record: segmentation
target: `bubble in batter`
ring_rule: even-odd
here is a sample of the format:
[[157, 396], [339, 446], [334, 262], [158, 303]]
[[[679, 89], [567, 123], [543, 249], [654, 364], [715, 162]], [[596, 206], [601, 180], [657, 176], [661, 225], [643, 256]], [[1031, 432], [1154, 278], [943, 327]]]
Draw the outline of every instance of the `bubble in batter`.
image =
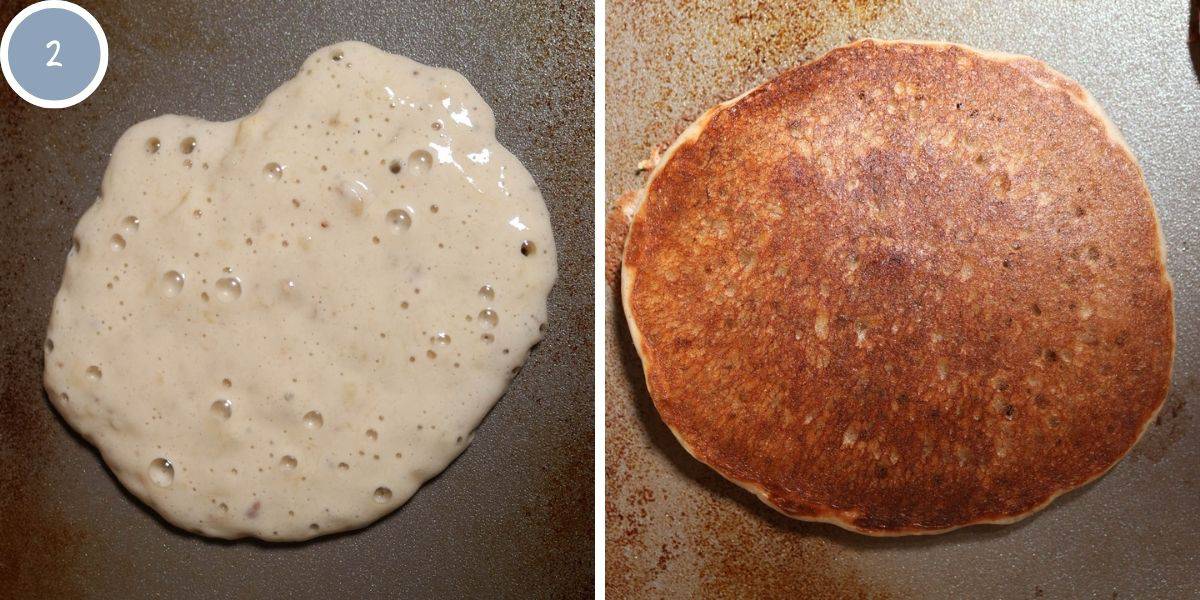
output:
[[319, 429], [324, 425], [324, 420], [321, 414], [316, 411], [308, 411], [303, 417], [303, 424], [309, 429]]
[[161, 279], [160, 289], [162, 294], [167, 297], [171, 298], [179, 295], [183, 288], [185, 280], [184, 276], [177, 271], [172, 270], [164, 273]]
[[478, 318], [482, 326], [486, 328], [493, 328], [498, 324], [499, 318], [497, 313], [489, 308], [480, 312]]
[[429, 171], [433, 163], [433, 159], [430, 153], [424, 150], [418, 150], [411, 153], [408, 160], [408, 167], [411, 172], [418, 175], [423, 174]]
[[232, 404], [229, 400], [221, 399], [212, 403], [210, 407], [210, 412], [215, 416], [221, 420], [228, 420], [232, 414]]
[[156, 458], [151, 463], [148, 470], [148, 475], [152, 483], [160, 487], [168, 487], [173, 483], [174, 477], [174, 468], [171, 462], [164, 458]]
[[215, 285], [217, 298], [222, 301], [229, 302], [236, 300], [242, 295], [242, 286], [240, 280], [236, 277], [226, 277], [218, 280]]
[[392, 493], [390, 489], [386, 487], [377, 487], [373, 495], [373, 498], [376, 503], [385, 503], [390, 501], [392, 497]]
[[398, 233], [405, 231], [411, 228], [412, 224], [412, 218], [411, 209], [403, 208], [401, 209], [394, 209], [388, 212], [386, 216], [388, 222], [391, 226], [393, 232]]
[[268, 179], [275, 180], [281, 178], [284, 170], [283, 166], [276, 162], [269, 162], [264, 167], [264, 173]]

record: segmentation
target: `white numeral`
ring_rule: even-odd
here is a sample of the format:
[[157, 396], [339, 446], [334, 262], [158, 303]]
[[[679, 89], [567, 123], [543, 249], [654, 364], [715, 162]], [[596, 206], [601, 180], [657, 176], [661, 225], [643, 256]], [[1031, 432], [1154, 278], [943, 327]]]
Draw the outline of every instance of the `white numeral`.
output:
[[52, 40], [47, 43], [45, 47], [48, 48], [54, 47], [54, 52], [46, 64], [47, 67], [59, 67], [63, 66], [62, 63], [56, 61], [61, 45], [58, 40]]

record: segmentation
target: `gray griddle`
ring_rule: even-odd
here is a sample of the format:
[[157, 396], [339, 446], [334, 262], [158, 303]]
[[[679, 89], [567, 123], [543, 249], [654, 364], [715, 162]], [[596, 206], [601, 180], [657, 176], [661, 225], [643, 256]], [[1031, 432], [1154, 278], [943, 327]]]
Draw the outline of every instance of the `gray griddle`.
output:
[[[93, 13], [107, 33], [111, 59], [105, 80], [93, 97], [70, 109], [53, 111], [28, 106], [4, 85], [0, 94], [0, 431], [0, 598], [254, 598], [591, 597], [593, 588], [593, 308], [592, 304], [593, 192], [593, 10], [590, 2], [238, 2], [128, 2], [75, 0]], [[497, 114], [498, 139], [527, 165], [549, 205], [560, 260], [558, 281], [551, 295], [548, 334], [460, 458], [394, 514], [363, 530], [296, 544], [215, 541], [179, 532], [122, 490], [92, 448], [73, 434], [47, 403], [41, 383], [44, 332], [76, 220], [95, 199], [113, 142], [132, 123], [169, 112], [225, 121], [245, 114], [296, 71], [310, 52], [343, 39], [357, 39], [428, 64], [456, 69], [472, 82]], [[0, 2], [0, 23], [6, 24], [27, 2]]]

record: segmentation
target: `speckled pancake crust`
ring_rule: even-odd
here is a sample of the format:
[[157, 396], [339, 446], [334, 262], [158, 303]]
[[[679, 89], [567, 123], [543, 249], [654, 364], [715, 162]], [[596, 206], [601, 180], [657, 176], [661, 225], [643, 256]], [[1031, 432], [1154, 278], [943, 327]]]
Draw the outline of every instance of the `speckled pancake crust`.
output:
[[650, 177], [626, 242], [622, 278], [623, 305], [653, 399], [664, 421], [693, 455], [788, 516], [832, 523], [870, 535], [936, 533], [971, 524], [1013, 522], [1045, 506], [1057, 496], [1099, 477], [1129, 451], [1159, 409], [1167, 392], [1173, 351], [1172, 291], [1153, 204], [1138, 166], [1115, 128], [1081, 87], [1031, 58], [985, 53], [952, 44], [865, 40], [834, 50], [706, 113], [674, 143]]

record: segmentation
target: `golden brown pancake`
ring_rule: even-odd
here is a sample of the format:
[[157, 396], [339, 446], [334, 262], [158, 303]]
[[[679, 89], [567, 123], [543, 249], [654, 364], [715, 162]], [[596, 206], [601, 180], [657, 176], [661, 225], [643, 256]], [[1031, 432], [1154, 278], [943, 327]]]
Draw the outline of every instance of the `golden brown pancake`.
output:
[[936, 533], [971, 524], [1013, 522], [1103, 474], [1130, 450], [1162, 404], [1169, 385], [1174, 340], [1172, 297], [1157, 218], [1140, 169], [1115, 128], [1081, 87], [1032, 58], [981, 52], [955, 44], [867, 41], [840, 47], [706, 113], [670, 147], [647, 182], [625, 246], [622, 280], [623, 306], [657, 411], [689, 452], [786, 515], [876, 535]]

